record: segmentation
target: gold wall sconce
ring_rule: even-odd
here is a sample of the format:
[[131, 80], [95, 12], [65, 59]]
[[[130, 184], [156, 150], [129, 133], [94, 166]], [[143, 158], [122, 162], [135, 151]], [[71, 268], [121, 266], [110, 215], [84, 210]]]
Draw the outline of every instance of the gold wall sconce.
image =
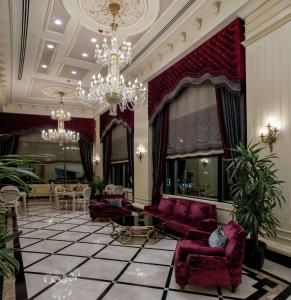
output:
[[97, 154], [96, 154], [93, 159], [93, 162], [97, 165], [98, 165], [101, 159], [99, 155]]
[[209, 162], [208, 159], [201, 159], [201, 162], [204, 168], [205, 167], [207, 166]]
[[147, 152], [144, 146], [143, 145], [139, 145], [136, 150], [136, 155], [139, 159], [141, 163], [141, 161], [142, 159], [146, 152]]
[[270, 148], [270, 152], [274, 151], [273, 150], [273, 145], [277, 140], [277, 132], [280, 131], [276, 128], [278, 127], [272, 126], [269, 122], [268, 124], [264, 130], [261, 130], [261, 132], [260, 136], [263, 143], [268, 144], [269, 148]]

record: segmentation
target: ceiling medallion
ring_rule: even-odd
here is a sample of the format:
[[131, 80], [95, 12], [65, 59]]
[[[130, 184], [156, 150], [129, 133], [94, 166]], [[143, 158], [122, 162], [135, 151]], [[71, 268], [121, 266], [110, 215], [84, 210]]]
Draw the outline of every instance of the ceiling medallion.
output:
[[129, 80], [126, 85], [124, 78], [120, 73], [122, 68], [131, 63], [132, 55], [131, 44], [124, 42], [121, 47], [119, 47], [116, 33], [118, 26], [116, 20], [116, 16], [120, 14], [120, 12], [122, 1], [114, 0], [110, 0], [108, 4], [108, 8], [112, 14], [113, 20], [111, 24], [112, 32], [111, 42], [108, 46], [106, 37], [100, 47], [97, 43], [95, 51], [96, 62], [109, 69], [106, 77], [104, 77], [99, 73], [97, 77], [93, 75], [88, 93], [82, 87], [81, 81], [79, 81], [78, 94], [80, 102], [87, 106], [93, 106], [97, 105], [102, 107], [104, 103], [108, 103], [110, 106], [110, 115], [115, 116], [117, 115], [117, 108], [119, 105], [120, 111], [124, 111], [126, 109], [133, 110], [144, 102], [146, 93], [146, 89], [141, 82], [139, 85], [137, 78], [133, 84]]
[[[119, 15], [117, 15], [118, 21], [120, 27], [127, 27], [133, 25], [139, 21], [143, 16], [146, 9], [145, 0], [119, 0], [120, 8]], [[88, 17], [92, 19], [96, 22], [100, 24], [107, 25], [111, 22], [111, 12], [109, 8], [110, 0], [81, 0], [81, 4], [84, 11]], [[122, 15], [122, 18], [119, 16]]]
[[63, 100], [62, 100], [65, 93], [63, 91], [59, 91], [59, 95], [61, 98], [59, 104], [59, 106], [57, 110], [51, 112], [51, 119], [53, 120], [57, 120], [58, 125], [58, 129], [49, 129], [48, 131], [42, 130], [42, 131], [41, 135], [44, 140], [54, 142], [58, 142], [61, 147], [65, 143], [73, 143], [78, 142], [79, 138], [79, 133], [75, 132], [76, 131], [65, 130], [64, 123], [71, 120], [71, 115], [69, 112], [65, 112], [63, 109]]

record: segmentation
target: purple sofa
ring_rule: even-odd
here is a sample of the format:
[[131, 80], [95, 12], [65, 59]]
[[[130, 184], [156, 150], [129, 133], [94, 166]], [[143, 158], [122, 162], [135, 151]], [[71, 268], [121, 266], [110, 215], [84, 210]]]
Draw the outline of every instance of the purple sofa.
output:
[[187, 235], [188, 231], [195, 230], [203, 231], [208, 232], [212, 232], [217, 226], [216, 206], [212, 204], [204, 203], [198, 201], [192, 200], [188, 200], [177, 198], [162, 198], [159, 205], [144, 206], [144, 212], [145, 214], [159, 219], [165, 222], [165, 229], [179, 234], [185, 236]]
[[[105, 219], [112, 219], [121, 217], [126, 216], [130, 216], [132, 213], [132, 205], [127, 202], [125, 197], [123, 196], [125, 195], [104, 195], [101, 200], [95, 202], [90, 204], [89, 207], [90, 216], [92, 220], [93, 221], [98, 218]], [[123, 207], [113, 207], [108, 205], [108, 201], [112, 201], [116, 200], [120, 201], [121, 198], [121, 206]]]

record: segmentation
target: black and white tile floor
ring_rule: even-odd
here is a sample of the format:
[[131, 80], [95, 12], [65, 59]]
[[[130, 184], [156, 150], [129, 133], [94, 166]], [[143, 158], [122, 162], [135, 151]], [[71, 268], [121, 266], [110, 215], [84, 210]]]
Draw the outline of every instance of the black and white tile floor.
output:
[[216, 299], [291, 299], [291, 270], [267, 260], [264, 271], [259, 273], [245, 268], [242, 283], [235, 294], [230, 293], [229, 289], [216, 287], [188, 286], [185, 293], [181, 293], [175, 281], [173, 270], [173, 257], [176, 241], [173, 237], [167, 237], [154, 245], [143, 244], [124, 246], [110, 237], [111, 229], [109, 223], [91, 223], [88, 213], [80, 212], [73, 213], [55, 210], [46, 200], [29, 202], [26, 214], [18, 218], [18, 229], [22, 231], [20, 242], [27, 297], [24, 292], [16, 299], [50, 299], [89, 300], [93, 299], [120, 300], [126, 299], [145, 300], [165, 299], [169, 300]]

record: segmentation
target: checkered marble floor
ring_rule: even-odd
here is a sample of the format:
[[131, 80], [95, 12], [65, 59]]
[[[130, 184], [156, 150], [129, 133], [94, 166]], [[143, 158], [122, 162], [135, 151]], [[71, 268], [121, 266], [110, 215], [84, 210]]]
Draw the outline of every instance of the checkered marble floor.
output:
[[93, 299], [120, 300], [126, 299], [147, 300], [165, 299], [169, 300], [218, 299], [291, 299], [291, 291], [290, 287], [291, 275], [290, 269], [284, 267], [268, 261], [266, 263], [266, 270], [259, 273], [255, 271], [245, 268], [243, 273], [243, 281], [235, 294], [230, 293], [229, 289], [212, 286], [187, 286], [186, 291], [181, 293], [175, 281], [173, 269], [173, 258], [176, 241], [175, 237], [168, 236], [153, 246], [145, 243], [124, 246], [110, 237], [111, 227], [108, 223], [101, 222], [91, 223], [89, 213], [58, 211], [47, 201], [36, 201], [30, 200], [26, 213], [18, 218], [18, 228], [22, 233], [20, 240], [21, 253], [26, 289], [17, 299], [52, 299], [89, 300]]

